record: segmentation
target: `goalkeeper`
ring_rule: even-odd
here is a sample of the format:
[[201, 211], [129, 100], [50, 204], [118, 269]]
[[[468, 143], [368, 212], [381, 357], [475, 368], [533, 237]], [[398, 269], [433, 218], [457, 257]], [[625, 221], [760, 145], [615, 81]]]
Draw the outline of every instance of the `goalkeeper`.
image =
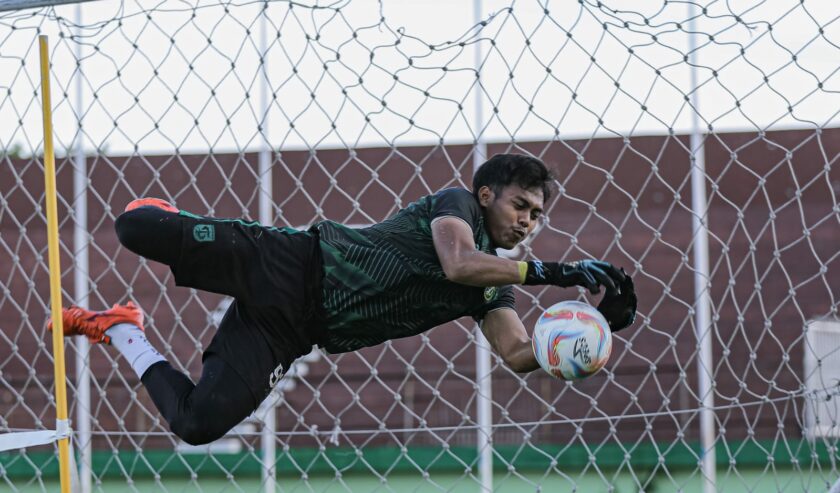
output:
[[582, 286], [594, 294], [604, 287], [606, 292], [598, 307], [615, 331], [632, 324], [637, 306], [632, 281], [624, 272], [603, 261], [590, 260], [568, 263], [531, 261], [519, 262], [495, 256], [495, 248], [512, 249], [534, 229], [550, 196], [551, 175], [540, 159], [507, 153], [490, 158], [475, 173], [472, 191], [453, 187], [422, 198], [381, 223], [357, 230], [331, 221], [319, 222], [306, 231], [263, 226], [255, 222], [197, 216], [157, 199], [139, 199], [130, 203], [114, 223], [121, 244], [140, 256], [169, 265], [177, 285], [227, 295], [235, 298], [203, 356], [202, 375], [196, 384], [168, 363], [144, 336], [142, 311], [131, 302], [98, 313], [71, 306], [62, 313], [65, 335], [86, 335], [92, 342], [111, 344], [124, 356], [139, 377], [174, 434], [192, 445], [216, 440], [254, 411], [297, 357], [307, 354], [315, 344], [332, 353], [346, 352], [413, 335], [467, 315], [476, 319], [495, 352], [517, 373], [539, 369], [528, 334], [514, 309], [512, 284]]

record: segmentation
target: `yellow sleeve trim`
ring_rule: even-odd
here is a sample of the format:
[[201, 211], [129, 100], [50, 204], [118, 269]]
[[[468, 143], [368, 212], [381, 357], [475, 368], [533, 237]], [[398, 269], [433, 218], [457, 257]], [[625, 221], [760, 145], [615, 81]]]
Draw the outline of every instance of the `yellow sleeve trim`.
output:
[[520, 284], [524, 284], [525, 281], [527, 276], [528, 266], [527, 262], [522, 261], [518, 261], [518, 265], [520, 277]]

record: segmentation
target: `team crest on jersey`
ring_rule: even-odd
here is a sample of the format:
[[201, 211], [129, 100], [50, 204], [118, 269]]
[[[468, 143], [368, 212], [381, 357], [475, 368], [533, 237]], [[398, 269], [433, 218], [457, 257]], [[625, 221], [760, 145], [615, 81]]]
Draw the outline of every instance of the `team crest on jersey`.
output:
[[495, 299], [498, 291], [498, 288], [494, 286], [495, 287], [489, 287], [485, 288], [484, 293], [484, 298], [487, 302], [491, 301]]
[[193, 233], [194, 239], [199, 242], [211, 242], [215, 240], [215, 235], [214, 226], [210, 224], [199, 224], [194, 226]]

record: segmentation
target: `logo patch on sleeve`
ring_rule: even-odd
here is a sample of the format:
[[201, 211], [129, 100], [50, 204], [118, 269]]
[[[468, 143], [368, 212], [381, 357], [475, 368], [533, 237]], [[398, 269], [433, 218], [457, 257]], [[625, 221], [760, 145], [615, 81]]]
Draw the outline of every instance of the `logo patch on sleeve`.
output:
[[195, 240], [199, 242], [211, 242], [215, 240], [215, 233], [214, 226], [210, 224], [200, 224], [193, 227], [193, 235]]

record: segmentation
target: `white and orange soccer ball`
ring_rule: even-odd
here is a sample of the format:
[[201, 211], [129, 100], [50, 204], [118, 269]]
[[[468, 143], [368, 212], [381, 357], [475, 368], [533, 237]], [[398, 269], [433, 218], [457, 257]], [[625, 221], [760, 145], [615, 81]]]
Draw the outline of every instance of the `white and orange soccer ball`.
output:
[[612, 338], [608, 323], [601, 313], [589, 304], [578, 301], [563, 301], [548, 308], [536, 323], [532, 339], [532, 345], [537, 360], [542, 368], [554, 377], [566, 380], [572, 380], [584, 378], [598, 372], [608, 361], [612, 348]]

